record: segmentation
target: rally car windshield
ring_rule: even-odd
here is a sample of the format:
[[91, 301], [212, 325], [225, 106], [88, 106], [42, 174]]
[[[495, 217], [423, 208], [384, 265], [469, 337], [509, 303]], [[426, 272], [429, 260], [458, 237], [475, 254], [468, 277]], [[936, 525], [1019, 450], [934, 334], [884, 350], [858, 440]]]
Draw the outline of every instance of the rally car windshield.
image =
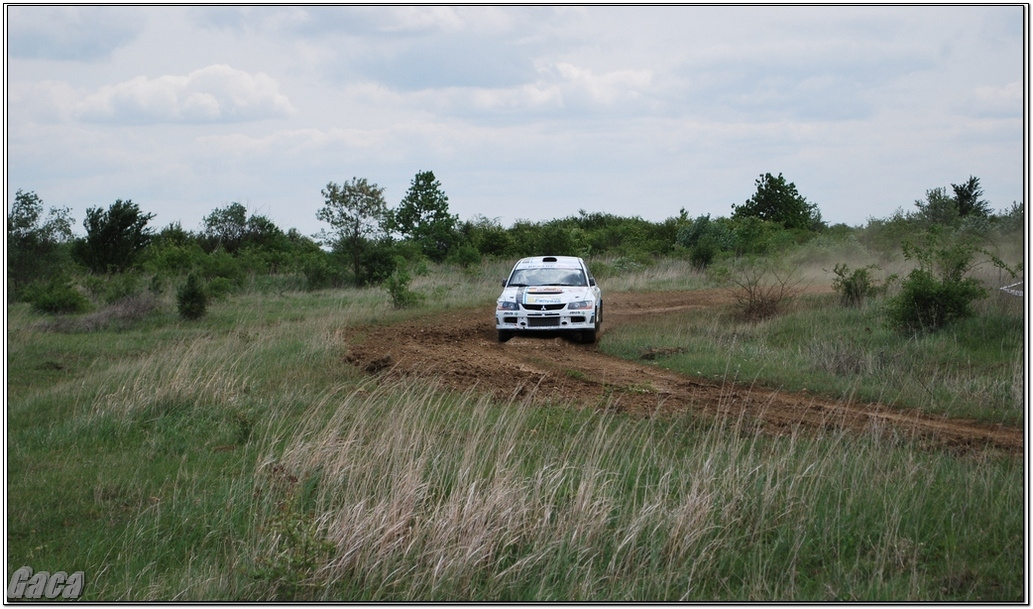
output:
[[588, 285], [584, 272], [579, 269], [545, 268], [538, 269], [521, 269], [514, 271], [508, 282], [509, 287], [557, 286], [570, 286], [583, 287]]

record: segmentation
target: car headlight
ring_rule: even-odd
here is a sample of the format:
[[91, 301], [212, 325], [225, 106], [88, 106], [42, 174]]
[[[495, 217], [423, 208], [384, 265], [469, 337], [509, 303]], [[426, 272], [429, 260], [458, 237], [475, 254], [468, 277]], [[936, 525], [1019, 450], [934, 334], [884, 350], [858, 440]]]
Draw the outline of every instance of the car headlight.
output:
[[582, 300], [584, 301], [578, 301], [572, 302], [567, 305], [568, 310], [588, 310], [594, 308], [594, 302], [592, 301]]
[[497, 310], [519, 310], [519, 306], [517, 302], [513, 301], [499, 301], [497, 304]]

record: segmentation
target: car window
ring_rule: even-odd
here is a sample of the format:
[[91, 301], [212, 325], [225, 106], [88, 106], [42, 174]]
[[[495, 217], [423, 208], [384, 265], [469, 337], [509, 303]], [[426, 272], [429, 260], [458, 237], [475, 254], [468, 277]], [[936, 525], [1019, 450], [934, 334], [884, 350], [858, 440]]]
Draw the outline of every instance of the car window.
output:
[[582, 287], [588, 285], [584, 273], [577, 269], [563, 269], [550, 268], [546, 269], [519, 269], [513, 272], [507, 285], [511, 287], [540, 286], [573, 286]]

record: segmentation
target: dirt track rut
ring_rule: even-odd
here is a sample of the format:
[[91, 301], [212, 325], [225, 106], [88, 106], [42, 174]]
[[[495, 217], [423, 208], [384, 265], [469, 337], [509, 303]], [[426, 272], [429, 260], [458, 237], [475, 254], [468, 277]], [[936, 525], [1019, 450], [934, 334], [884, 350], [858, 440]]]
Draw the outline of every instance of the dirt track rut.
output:
[[[772, 433], [781, 433], [797, 426], [812, 428], [832, 427], [861, 431], [876, 429], [917, 437], [929, 446], [964, 452], [990, 447], [1017, 455], [1023, 453], [1024, 439], [1022, 429], [930, 416], [876, 404], [847, 402], [804, 392], [797, 393], [686, 376], [643, 363], [625, 360], [601, 353], [595, 346], [575, 343], [561, 337], [517, 337], [499, 344], [492, 320], [493, 310], [488, 308], [434, 314], [396, 324], [351, 329], [344, 338], [349, 346], [348, 361], [373, 375], [434, 378], [452, 389], [485, 391], [500, 399], [528, 400], [537, 403], [561, 403], [654, 416], [689, 410], [715, 416], [744, 417]], [[664, 292], [645, 294], [614, 294], [607, 297], [601, 340], [605, 340], [605, 329], [633, 320], [677, 311], [714, 309], [730, 302], [730, 294], [720, 290], [684, 292]]]

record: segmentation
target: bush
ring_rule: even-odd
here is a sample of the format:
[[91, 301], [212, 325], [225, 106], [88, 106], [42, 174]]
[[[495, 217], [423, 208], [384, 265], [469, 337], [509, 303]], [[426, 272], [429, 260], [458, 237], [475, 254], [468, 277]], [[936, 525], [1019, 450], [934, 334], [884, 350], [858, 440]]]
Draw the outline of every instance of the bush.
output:
[[423, 295], [408, 289], [411, 282], [411, 276], [406, 268], [406, 264], [404, 260], [397, 260], [395, 270], [385, 282], [385, 286], [390, 294], [395, 308], [407, 308], [415, 306], [421, 303], [423, 299]]
[[783, 251], [795, 243], [795, 232], [787, 229], [776, 222], [762, 220], [756, 217], [749, 216], [735, 219], [732, 232], [735, 252], [739, 255], [755, 255], [760, 256]]
[[854, 269], [851, 273], [848, 264], [837, 264], [833, 271], [837, 278], [833, 280], [832, 288], [840, 295], [842, 305], [855, 307], [862, 305], [866, 299], [875, 295], [882, 291], [884, 286], [880, 287], [872, 278], [870, 271], [878, 269], [878, 265], [870, 265], [866, 267]]
[[690, 249], [690, 262], [695, 270], [702, 270], [709, 266], [715, 258], [718, 252], [718, 248], [714, 239], [709, 235], [705, 235]]
[[25, 301], [31, 304], [34, 310], [44, 313], [55, 314], [63, 314], [80, 313], [90, 310], [92, 306], [89, 300], [75, 288], [68, 279], [54, 279], [47, 282], [36, 282], [28, 286], [23, 293]]
[[204, 267], [208, 262], [207, 255], [196, 242], [190, 241], [179, 243], [167, 239], [163, 239], [148, 246], [141, 256], [141, 265], [144, 270], [156, 274], [177, 275]]
[[991, 252], [976, 247], [971, 240], [951, 236], [941, 230], [933, 230], [922, 236], [922, 243], [905, 242], [903, 249], [904, 257], [918, 261], [919, 267], [911, 271], [902, 284], [902, 291], [890, 300], [887, 312], [889, 324], [899, 331], [910, 332], [935, 331], [956, 321], [973, 315], [971, 304], [976, 300], [986, 297], [988, 291], [975, 279], [965, 275], [978, 265], [974, 262], [977, 253], [984, 254], [993, 265], [1007, 272], [1013, 277], [1017, 273]]
[[303, 265], [302, 271], [306, 279], [306, 288], [311, 291], [341, 286], [343, 283], [343, 277], [341, 272], [333, 267], [324, 255], [318, 257], [312, 256]]
[[572, 256], [587, 256], [589, 252], [586, 246], [584, 231], [580, 228], [567, 226], [561, 221], [553, 221], [543, 225], [538, 236], [538, 249], [541, 255]]
[[457, 265], [465, 269], [481, 264], [481, 253], [471, 244], [465, 243], [451, 253], [447, 260]]
[[711, 246], [718, 251], [734, 251], [737, 247], [737, 236], [730, 227], [730, 223], [724, 219], [711, 220], [709, 214], [699, 217], [681, 226], [677, 231], [676, 240], [677, 245], [691, 250], [702, 241], [709, 241]]
[[194, 272], [187, 276], [186, 284], [177, 292], [177, 304], [179, 313], [182, 318], [191, 320], [198, 319], [204, 316], [206, 312], [208, 301], [208, 296], [200, 279]]
[[143, 319], [158, 307], [158, 300], [151, 294], [136, 294], [127, 297], [104, 308], [86, 315], [56, 318], [53, 321], [37, 326], [48, 331], [70, 333], [86, 333], [98, 331], [120, 331], [130, 327], [136, 322]]
[[401, 245], [393, 243], [387, 240], [381, 240], [370, 244], [364, 252], [360, 270], [360, 275], [354, 278], [355, 284], [359, 287], [382, 284], [396, 271], [397, 259], [397, 251], [403, 249]]
[[127, 272], [110, 276], [105, 283], [101, 296], [105, 304], [114, 304], [132, 297], [141, 291], [142, 278], [138, 274]]
[[730, 279], [741, 318], [751, 322], [758, 322], [775, 316], [783, 312], [789, 303], [793, 301], [799, 292], [793, 270], [781, 268], [777, 262], [769, 259], [750, 260], [746, 259], [738, 259], [731, 270]]
[[953, 279], [937, 279], [930, 271], [920, 268], [912, 271], [903, 282], [901, 292], [891, 299], [887, 311], [889, 322], [895, 329], [906, 332], [935, 331], [957, 320], [972, 316], [971, 302], [986, 296], [986, 290], [973, 278]]

